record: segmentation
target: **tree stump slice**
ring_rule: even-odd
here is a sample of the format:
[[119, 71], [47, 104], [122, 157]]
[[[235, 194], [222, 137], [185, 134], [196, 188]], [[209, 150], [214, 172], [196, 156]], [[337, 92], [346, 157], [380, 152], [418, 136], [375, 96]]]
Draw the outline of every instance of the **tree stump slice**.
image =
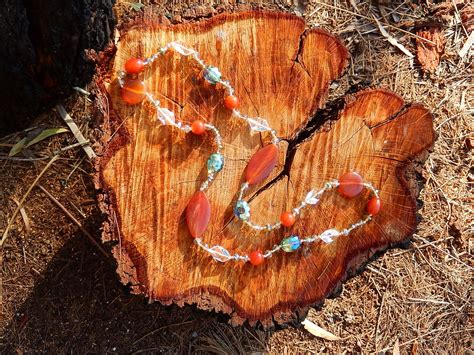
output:
[[[430, 112], [419, 104], [407, 104], [396, 94], [380, 89], [367, 90], [347, 98], [344, 110], [317, 129], [313, 127], [320, 118], [316, 112], [325, 105], [329, 83], [341, 75], [346, 65], [348, 52], [339, 39], [321, 29], [307, 29], [303, 20], [288, 14], [255, 11], [220, 15], [207, 20], [190, 24], [161, 25], [151, 20], [129, 28], [121, 37], [110, 73], [108, 89], [112, 123], [109, 134], [104, 134], [104, 154], [98, 165], [97, 183], [104, 193], [103, 207], [109, 216], [103, 239], [117, 241], [114, 252], [122, 282], [130, 285], [133, 292], [167, 304], [195, 303], [201, 309], [220, 311], [229, 314], [234, 324], [259, 321], [266, 325], [295, 320], [312, 305], [323, 300], [346, 278], [349, 272], [367, 260], [376, 251], [407, 240], [416, 228], [416, 181], [406, 172], [431, 146], [435, 137]], [[206, 176], [205, 163], [214, 146], [209, 136], [193, 136], [160, 124], [147, 104], [128, 106], [121, 101], [116, 75], [129, 57], [149, 57], [165, 44], [178, 39], [198, 51], [205, 62], [220, 68], [224, 78], [231, 81], [241, 102], [241, 112], [266, 118], [282, 139], [278, 165], [270, 177], [250, 191], [253, 222], [265, 223], [277, 220], [281, 212], [295, 207], [310, 189], [316, 188], [348, 171], [357, 171], [381, 191], [382, 211], [368, 225], [329, 245], [316, 243], [295, 253], [278, 253], [258, 267], [235, 262], [217, 263], [194, 244], [185, 224], [185, 206]], [[318, 233], [330, 228], [343, 228], [362, 217], [368, 194], [349, 200], [330, 192], [315, 209], [307, 208], [291, 230], [257, 233], [241, 224], [232, 214], [232, 207], [243, 179], [245, 167], [252, 154], [269, 142], [266, 135], [250, 135], [247, 124], [231, 116], [222, 104], [225, 92], [222, 87], [207, 85], [191, 60], [169, 52], [144, 72], [144, 79], [149, 91], [181, 120], [189, 122], [198, 118], [214, 124], [223, 136], [226, 165], [207, 192], [212, 207], [210, 224], [202, 239], [210, 245], [219, 244], [232, 251], [244, 254], [256, 249], [267, 250], [289, 233], [303, 236]]]

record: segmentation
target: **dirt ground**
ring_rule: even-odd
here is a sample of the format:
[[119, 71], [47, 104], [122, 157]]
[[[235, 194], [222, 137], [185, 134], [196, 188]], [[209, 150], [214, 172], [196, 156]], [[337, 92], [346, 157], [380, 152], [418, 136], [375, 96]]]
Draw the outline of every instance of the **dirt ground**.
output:
[[[360, 274], [345, 283], [340, 294], [309, 314], [308, 319], [341, 338], [338, 342], [317, 338], [298, 325], [269, 330], [229, 326], [225, 315], [203, 312], [189, 305], [183, 308], [147, 303], [143, 297], [131, 295], [118, 279], [113, 260], [102, 253], [69, 217], [44, 191], [48, 191], [96, 240], [100, 240], [102, 217], [97, 207], [91, 178], [92, 166], [81, 147], [70, 147], [77, 142], [71, 134], [63, 133], [47, 139], [25, 150], [13, 159], [7, 157], [11, 147], [29, 132], [22, 132], [0, 139], [0, 235], [9, 232], [2, 251], [2, 290], [1, 345], [2, 353], [46, 352], [51, 353], [183, 353], [187, 352], [224, 353], [270, 352], [276, 354], [299, 353], [385, 352], [402, 353], [467, 353], [471, 347], [471, 334], [474, 329], [471, 321], [472, 233], [472, 151], [473, 147], [472, 120], [474, 100], [472, 78], [472, 49], [462, 59], [459, 54], [472, 28], [461, 11], [450, 3], [436, 4], [395, 1], [365, 2], [335, 0], [327, 3], [312, 1], [306, 5], [281, 4], [305, 17], [309, 26], [320, 26], [340, 36], [349, 49], [352, 57], [346, 74], [331, 86], [330, 100], [339, 97], [350, 89], [376, 86], [393, 90], [409, 101], [420, 101], [432, 110], [438, 139], [420, 174], [425, 181], [420, 197], [420, 225], [407, 249], [392, 249], [368, 264]], [[439, 20], [446, 43], [438, 68], [432, 73], [423, 73], [418, 62], [390, 43], [381, 33], [374, 15], [407, 51], [415, 53], [415, 32], [420, 24]], [[87, 139], [96, 137], [98, 127], [92, 118], [92, 98], [76, 92], [64, 105]], [[57, 112], [53, 110], [38, 117], [32, 126], [38, 132], [44, 128], [65, 126]], [[24, 207], [12, 221], [15, 210], [40, 173], [44, 174], [26, 197]], [[123, 1], [117, 7], [117, 15], [122, 18], [135, 12]], [[69, 147], [44, 171], [54, 152], [63, 147]]]

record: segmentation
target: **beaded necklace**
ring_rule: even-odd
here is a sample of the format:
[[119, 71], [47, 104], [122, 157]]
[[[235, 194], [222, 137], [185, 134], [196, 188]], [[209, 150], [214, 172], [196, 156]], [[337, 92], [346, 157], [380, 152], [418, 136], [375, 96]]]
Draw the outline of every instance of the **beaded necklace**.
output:
[[[206, 65], [200, 57], [198, 52], [178, 42], [171, 42], [161, 48], [153, 55], [147, 59], [131, 58], [125, 64], [125, 70], [118, 73], [118, 81], [121, 88], [121, 97], [128, 104], [133, 105], [141, 103], [145, 99], [155, 108], [157, 119], [164, 125], [169, 125], [188, 133], [201, 135], [207, 131], [213, 132], [216, 148], [207, 161], [207, 178], [201, 184], [199, 189], [191, 198], [186, 208], [186, 222], [190, 233], [197, 245], [212, 256], [216, 261], [225, 262], [230, 260], [248, 262], [256, 266], [261, 264], [278, 251], [293, 252], [299, 249], [302, 244], [309, 244], [321, 241], [329, 245], [336, 237], [347, 236], [354, 230], [366, 224], [379, 212], [381, 205], [378, 191], [369, 182], [365, 182], [357, 172], [348, 172], [336, 179], [326, 182], [322, 188], [310, 190], [300, 204], [291, 211], [284, 211], [277, 222], [260, 225], [250, 221], [251, 212], [249, 204], [243, 197], [251, 185], [256, 185], [268, 177], [277, 164], [279, 138], [265, 119], [249, 117], [238, 110], [239, 102], [229, 81], [222, 80], [220, 71], [217, 67]], [[245, 181], [241, 186], [233, 211], [235, 216], [249, 227], [259, 231], [270, 231], [284, 227], [289, 228], [295, 223], [296, 219], [307, 206], [314, 206], [318, 204], [325, 193], [335, 189], [343, 196], [349, 198], [358, 196], [364, 188], [370, 191], [370, 197], [366, 206], [366, 213], [361, 219], [341, 230], [333, 228], [302, 238], [296, 235], [290, 235], [282, 239], [280, 243], [265, 251], [255, 250], [247, 254], [231, 253], [220, 245], [208, 246], [201, 238], [207, 228], [210, 219], [211, 207], [205, 192], [216, 176], [224, 168], [224, 157], [222, 153], [222, 137], [216, 127], [201, 120], [195, 120], [190, 124], [177, 120], [173, 112], [161, 106], [160, 101], [147, 91], [144, 82], [137, 77], [143, 70], [171, 49], [180, 55], [192, 58], [202, 70], [203, 78], [212, 85], [222, 84], [226, 92], [223, 104], [236, 117], [245, 121], [249, 126], [251, 134], [267, 132], [271, 135], [271, 143], [258, 150], [250, 159], [245, 171]]]

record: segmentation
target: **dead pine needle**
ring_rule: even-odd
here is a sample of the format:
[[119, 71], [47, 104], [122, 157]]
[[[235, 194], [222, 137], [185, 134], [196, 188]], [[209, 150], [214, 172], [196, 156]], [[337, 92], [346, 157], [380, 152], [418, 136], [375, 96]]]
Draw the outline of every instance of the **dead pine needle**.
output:
[[[25, 227], [25, 231], [28, 236], [31, 232], [31, 227], [30, 220], [23, 206], [20, 209], [20, 214], [23, 220]], [[11, 200], [18, 206], [20, 206], [20, 202], [14, 197], [12, 197]]]
[[95, 239], [82, 225], [61, 203], [42, 186], [38, 184], [38, 188], [57, 206], [66, 214], [66, 216], [70, 218], [88, 238], [99, 250], [107, 259], [109, 259], [109, 255]]
[[9, 231], [13, 224], [15, 220], [17, 215], [20, 211], [23, 206], [26, 199], [32, 190], [44, 174], [50, 167], [59, 157], [60, 156], [54, 156], [47, 164], [33, 182], [23, 196], [9, 221], [0, 241], [0, 248], [2, 248], [4, 243], [8, 236]]

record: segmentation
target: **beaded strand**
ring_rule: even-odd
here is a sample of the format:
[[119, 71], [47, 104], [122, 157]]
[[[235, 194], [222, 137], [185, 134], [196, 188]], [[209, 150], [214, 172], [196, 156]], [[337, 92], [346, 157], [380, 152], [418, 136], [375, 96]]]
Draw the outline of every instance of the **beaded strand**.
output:
[[[380, 199], [377, 191], [370, 183], [364, 182], [359, 174], [352, 172], [344, 174], [337, 180], [327, 181], [319, 191], [312, 190], [307, 193], [304, 200], [296, 207], [281, 214], [279, 221], [262, 225], [250, 221], [250, 206], [244, 199], [244, 195], [251, 185], [255, 185], [267, 178], [275, 167], [278, 160], [278, 146], [279, 140], [274, 129], [270, 127], [267, 121], [259, 117], [253, 118], [238, 111], [239, 102], [229, 81], [221, 79], [221, 73], [217, 67], [206, 65], [196, 50], [186, 47], [178, 42], [170, 42], [147, 59], [130, 58], [125, 64], [125, 70], [117, 74], [123, 100], [129, 104], [137, 104], [146, 99], [155, 108], [158, 120], [164, 125], [170, 125], [187, 133], [191, 132], [200, 136], [207, 130], [213, 132], [217, 150], [211, 154], [207, 162], [208, 173], [206, 179], [190, 200], [186, 209], [186, 219], [189, 230], [197, 245], [212, 256], [216, 261], [223, 262], [231, 260], [247, 262], [258, 265], [278, 251], [293, 252], [303, 245], [321, 241], [329, 245], [336, 237], [347, 236], [352, 231], [368, 223], [380, 210]], [[247, 255], [233, 254], [220, 245], [210, 246], [202, 241], [201, 237], [207, 228], [210, 217], [210, 204], [204, 192], [224, 165], [224, 157], [221, 152], [222, 148], [222, 138], [216, 127], [199, 120], [194, 121], [191, 125], [176, 120], [173, 112], [160, 106], [160, 102], [147, 92], [144, 83], [137, 79], [137, 75], [170, 49], [184, 56], [190, 56], [202, 68], [204, 79], [213, 85], [221, 84], [227, 92], [223, 102], [225, 107], [231, 111], [233, 115], [248, 123], [251, 134], [267, 132], [273, 137], [271, 143], [258, 150], [249, 161], [245, 174], [245, 181], [241, 186], [238, 197], [234, 205], [234, 215], [248, 226], [259, 231], [265, 230], [269, 231], [293, 225], [303, 209], [310, 205], [317, 205], [324, 193], [337, 188], [339, 193], [346, 197], [354, 197], [360, 194], [364, 187], [371, 192], [371, 197], [367, 204], [367, 213], [363, 218], [340, 231], [336, 229], [329, 229], [321, 233], [301, 238], [295, 234], [282, 239], [280, 243], [262, 253], [260, 250], [255, 250]]]
[[[316, 234], [301, 238], [297, 235], [290, 235], [282, 239], [279, 244], [274, 245], [273, 248], [264, 252], [256, 251], [259, 255], [257, 266], [266, 258], [270, 258], [276, 252], [282, 250], [287, 253], [296, 251], [304, 244], [309, 244], [321, 241], [327, 244], [332, 243], [337, 237], [344, 236], [348, 236], [352, 231], [361, 227], [368, 223], [380, 210], [380, 200], [378, 191], [369, 183], [362, 183], [361, 187], [364, 187], [370, 191], [372, 195], [367, 205], [367, 214], [361, 219], [340, 230], [334, 228], [328, 229], [319, 234]], [[338, 180], [327, 181], [319, 191], [311, 190], [306, 196], [299, 206], [292, 210], [299, 215], [301, 210], [308, 205], [317, 205], [324, 193], [334, 189], [343, 187], [343, 191], [339, 191], [343, 196], [350, 197], [356, 197], [343, 194], [348, 192], [344, 188], [344, 175]], [[249, 262], [253, 263], [251, 258], [257, 254], [241, 255], [237, 253], [232, 254], [226, 249], [219, 245], [210, 246], [204, 243], [200, 238], [196, 238], [195, 243], [201, 248], [212, 256], [216, 261], [223, 262], [231, 260]], [[279, 228], [281, 224], [278, 222], [270, 227], [277, 225], [279, 227], [272, 228], [255, 225], [253, 227], [258, 230], [269, 230]], [[348, 188], [355, 188], [352, 185]], [[248, 219], [245, 223], [249, 224]]]

